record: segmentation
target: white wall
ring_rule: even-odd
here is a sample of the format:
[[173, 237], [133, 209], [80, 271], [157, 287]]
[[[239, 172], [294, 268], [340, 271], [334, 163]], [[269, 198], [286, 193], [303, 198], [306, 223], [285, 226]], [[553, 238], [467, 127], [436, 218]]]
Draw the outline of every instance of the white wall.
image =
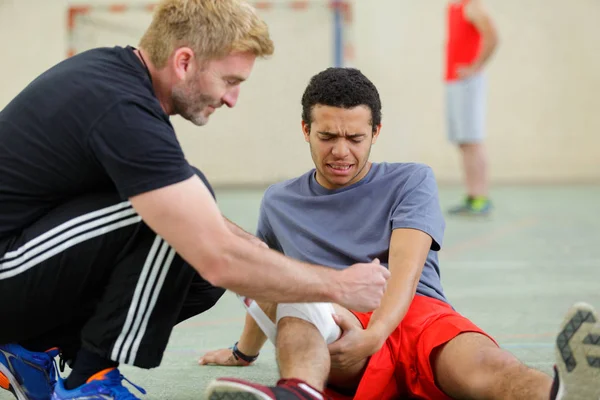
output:
[[64, 1], [58, 0], [0, 0], [0, 52], [1, 56], [0, 69], [0, 108], [5, 105], [26, 85], [47, 68], [64, 59], [66, 49], [65, 45], [66, 37], [66, 5]]
[[[497, 182], [555, 182], [600, 181], [600, 24], [600, 3], [595, 0], [568, 2], [557, 0], [487, 0], [488, 6], [500, 31], [501, 45], [488, 70], [490, 92], [489, 97], [488, 128], [492, 178]], [[259, 62], [250, 81], [244, 86], [238, 108], [218, 111], [208, 126], [198, 129], [175, 118], [175, 124], [189, 159], [206, 172], [214, 184], [261, 184], [297, 175], [312, 166], [300, 129], [300, 97], [308, 78], [331, 62], [331, 26], [324, 27], [323, 21], [297, 26], [281, 15], [271, 20], [265, 13], [265, 19], [270, 23], [277, 48], [272, 60]], [[444, 0], [411, 1], [405, 0], [355, 0], [354, 20], [355, 64], [376, 83], [382, 96], [384, 129], [380, 140], [373, 150], [373, 160], [426, 162], [432, 166], [441, 182], [452, 182], [461, 179], [456, 150], [445, 140], [442, 74], [443, 60]], [[66, 51], [66, 2], [59, 0], [0, 0], [0, 46], [3, 55], [0, 67], [0, 108], [39, 73], [63, 58]], [[296, 26], [290, 36], [283, 28]], [[105, 4], [111, 0], [94, 0]]]
[[[592, 0], [563, 1], [559, 0], [488, 0], [487, 4], [500, 31], [501, 45], [489, 68], [489, 111], [488, 126], [492, 176], [497, 181], [551, 181], [600, 180], [600, 24], [600, 2]], [[413, 159], [427, 162], [433, 166], [440, 180], [454, 180], [458, 178], [456, 151], [445, 142], [443, 110], [443, 92], [440, 80], [442, 66], [443, 0], [416, 1], [391, 0], [378, 2], [380, 7], [369, 7], [367, 2], [358, 2], [357, 24], [362, 36], [358, 40], [358, 63], [366, 74], [374, 79], [382, 90], [386, 128], [374, 156], [379, 159]]]

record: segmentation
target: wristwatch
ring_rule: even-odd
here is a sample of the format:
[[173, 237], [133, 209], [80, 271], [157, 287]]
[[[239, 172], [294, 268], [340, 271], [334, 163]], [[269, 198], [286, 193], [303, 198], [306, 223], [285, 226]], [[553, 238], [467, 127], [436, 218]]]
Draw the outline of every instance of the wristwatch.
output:
[[231, 347], [233, 355], [236, 360], [241, 360], [249, 364], [250, 364], [255, 361], [258, 357], [260, 353], [253, 356], [250, 356], [243, 353], [238, 349], [238, 342], [236, 342], [233, 347]]

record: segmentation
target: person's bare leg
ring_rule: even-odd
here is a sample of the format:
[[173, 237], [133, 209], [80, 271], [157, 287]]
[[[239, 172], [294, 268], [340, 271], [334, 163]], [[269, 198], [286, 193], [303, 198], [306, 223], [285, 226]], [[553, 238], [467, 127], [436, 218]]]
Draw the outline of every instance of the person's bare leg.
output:
[[483, 196], [488, 197], [488, 162], [486, 150], [482, 141], [477, 143], [464, 143], [459, 145], [462, 157], [465, 179], [466, 190], [468, 195], [474, 197]]
[[277, 358], [281, 378], [286, 379], [294, 378], [303, 380], [318, 390], [323, 391], [330, 368], [330, 358], [326, 343], [323, 337], [314, 325], [304, 320], [292, 317], [284, 317], [278, 322], [277, 338], [276, 342]]
[[548, 400], [553, 380], [550, 376], [526, 366], [510, 353], [497, 347], [494, 342], [484, 335], [477, 333], [463, 333], [432, 352], [430, 358], [436, 382], [439, 388], [452, 398], [469, 399], [499, 399]]
[[[342, 369], [331, 367], [328, 383], [329, 384], [339, 390], [354, 392], [357, 389], [368, 363], [368, 358], [346, 369]], [[343, 317], [348, 321], [352, 321], [356, 326], [362, 329], [362, 326], [359, 320], [348, 310], [338, 305], [334, 304], [335, 313]]]
[[[330, 357], [327, 345], [323, 337], [314, 325], [306, 321], [292, 317], [285, 317], [278, 322], [277, 345], [277, 358], [281, 377], [285, 379], [295, 378], [303, 380], [318, 390], [324, 390], [327, 381], [337, 388], [350, 389], [356, 389], [366, 365], [366, 360], [353, 366], [347, 370], [330, 369]], [[360, 323], [353, 314], [340, 306], [334, 305], [335, 313], [342, 314], [360, 326]]]

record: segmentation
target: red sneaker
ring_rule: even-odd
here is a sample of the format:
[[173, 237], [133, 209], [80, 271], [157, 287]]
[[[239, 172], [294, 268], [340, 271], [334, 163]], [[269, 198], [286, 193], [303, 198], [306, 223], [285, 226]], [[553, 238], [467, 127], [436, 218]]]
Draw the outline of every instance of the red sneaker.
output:
[[328, 396], [299, 379], [282, 379], [278, 381], [276, 386], [267, 386], [238, 379], [232, 378], [218, 378], [209, 385], [206, 392], [206, 398], [209, 400], [296, 400], [300, 399], [305, 400], [331, 400]]

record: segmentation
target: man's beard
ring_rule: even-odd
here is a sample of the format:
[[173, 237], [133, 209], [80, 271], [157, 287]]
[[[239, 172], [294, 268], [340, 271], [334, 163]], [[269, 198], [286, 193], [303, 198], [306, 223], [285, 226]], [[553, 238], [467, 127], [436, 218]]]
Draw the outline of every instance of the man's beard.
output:
[[208, 116], [204, 115], [203, 112], [206, 108], [208, 106], [214, 103], [213, 99], [209, 96], [202, 94], [197, 94], [194, 86], [190, 85], [181, 85], [172, 89], [172, 100], [174, 113], [198, 126], [204, 126], [208, 121]]

